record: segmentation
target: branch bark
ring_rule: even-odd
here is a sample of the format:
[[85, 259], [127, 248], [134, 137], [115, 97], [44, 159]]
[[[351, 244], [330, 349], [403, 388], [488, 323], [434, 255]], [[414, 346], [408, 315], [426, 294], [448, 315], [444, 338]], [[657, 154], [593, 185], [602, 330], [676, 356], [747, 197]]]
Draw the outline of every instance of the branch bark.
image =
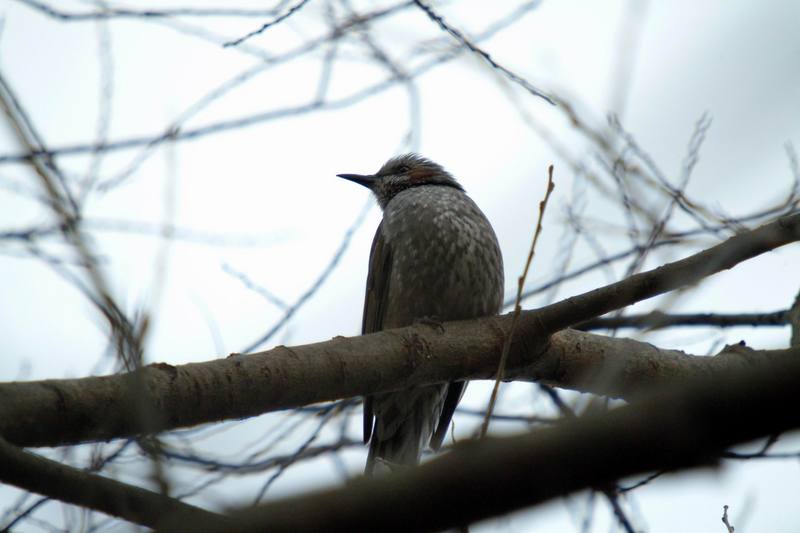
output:
[[[419, 467], [380, 478], [355, 479], [345, 487], [290, 498], [231, 514], [236, 531], [304, 532], [393, 531], [437, 531], [496, 516], [584, 488], [603, 486], [628, 475], [655, 470], [671, 470], [715, 464], [721, 451], [734, 444], [800, 427], [800, 410], [788, 407], [796, 403], [797, 384], [800, 380], [800, 350], [794, 348], [758, 370], [733, 369], [722, 372], [712, 379], [705, 377], [660, 392], [638, 402], [601, 415], [591, 415], [521, 436], [471, 441], [457, 445], [452, 451]], [[168, 523], [165, 530], [178, 530]]]
[[[292, 348], [280, 347], [261, 353], [175, 367], [161, 363], [147, 366], [142, 372], [155, 412], [163, 415], [149, 427], [167, 429], [248, 416], [362, 394], [458, 379], [492, 379], [504, 338], [502, 324], [508, 325], [508, 316], [447, 324], [445, 335], [423, 325], [349, 339], [337, 338], [331, 341]], [[506, 379], [537, 381], [564, 388], [629, 399], [654, 388], [700, 375], [711, 375], [728, 368], [758, 368], [785, 354], [786, 350], [757, 351], [731, 346], [715, 357], [692, 356], [676, 350], [662, 350], [647, 343], [568, 330], [553, 334], [546, 350], [529, 361], [522, 345], [512, 343]], [[22, 446], [50, 446], [130, 436], [137, 433], [135, 414], [144, 398], [131, 398], [126, 375], [21, 383], [0, 384], [0, 433], [10, 442]]]
[[800, 292], [798, 292], [793, 304], [787, 313], [789, 321], [791, 325], [791, 334], [790, 345], [795, 346], [800, 345]]
[[[423, 324], [354, 338], [337, 337], [329, 341], [290, 348], [280, 346], [266, 352], [180, 366], [158, 363], [141, 370], [141, 378], [150, 395], [136, 395], [131, 373], [113, 376], [0, 384], [0, 435], [19, 446], [48, 446], [131, 436], [140, 432], [139, 417], [143, 402], [152, 402], [152, 412], [159, 413], [161, 420], [152, 420], [148, 430], [155, 431], [248, 416], [329, 400], [457, 379], [490, 379], [497, 367], [497, 359], [510, 328], [511, 316], [504, 316], [444, 324], [444, 334]], [[575, 323], [700, 280], [737, 263], [800, 238], [800, 214], [794, 214], [740, 235], [688, 258], [631, 277], [620, 282], [520, 315], [509, 355], [506, 379], [541, 381], [556, 386], [626, 398], [656, 384], [711, 371], [723, 361], [738, 361], [743, 358], [693, 358], [680, 352], [662, 351], [648, 344], [565, 331], [551, 337], [552, 333]], [[759, 359], [771, 359], [776, 352], [765, 351], [753, 356], [746, 364], [757, 364]]]
[[199, 523], [223, 525], [225, 517], [148, 490], [74, 468], [34, 454], [26, 452], [0, 438], [0, 481], [59, 500], [102, 512], [143, 526], [156, 527], [167, 515], [173, 520], [189, 520]]

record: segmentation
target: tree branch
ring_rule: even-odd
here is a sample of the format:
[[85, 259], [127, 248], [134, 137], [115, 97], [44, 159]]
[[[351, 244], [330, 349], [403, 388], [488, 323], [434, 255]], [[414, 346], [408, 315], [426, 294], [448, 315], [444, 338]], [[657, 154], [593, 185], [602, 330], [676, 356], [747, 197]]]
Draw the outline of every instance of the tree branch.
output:
[[[175, 428], [248, 416], [330, 400], [457, 379], [487, 379], [493, 377], [504, 340], [510, 330], [511, 315], [477, 320], [445, 323], [444, 333], [423, 324], [354, 338], [337, 337], [329, 341], [290, 348], [281, 346], [265, 352], [179, 366], [160, 363], [143, 368], [141, 377], [150, 398], [135, 394], [130, 374], [74, 379], [0, 384], [0, 435], [20, 446], [46, 446], [135, 435], [141, 430], [137, 415], [146, 401], [162, 419], [149, 421], [148, 430]], [[793, 215], [734, 237], [701, 253], [543, 308], [521, 313], [510, 350], [505, 379], [528, 380], [627, 399], [658, 384], [711, 373], [729, 366], [757, 366], [784, 353], [780, 350], [759, 352], [737, 349], [732, 357], [700, 358], [626, 339], [615, 339], [568, 330], [550, 335], [567, 326], [684, 285], [693, 284], [704, 277], [779, 246], [800, 239], [800, 214]]]
[[679, 387], [663, 390], [641, 401], [601, 415], [590, 415], [520, 436], [469, 441], [456, 446], [453, 451], [419, 467], [378, 478], [360, 478], [343, 487], [285, 499], [232, 514], [236, 531], [317, 531], [336, 532], [359, 531], [437, 531], [499, 515], [585, 488], [603, 486], [625, 476], [656, 470], [673, 470], [713, 464], [727, 447], [765, 435], [800, 427], [800, 410], [786, 407], [796, 402], [797, 384], [800, 380], [800, 359], [796, 350], [755, 371], [738, 369], [721, 373], [713, 378], [692, 379]]
[[[150, 365], [141, 371], [155, 411], [163, 416], [150, 426], [163, 430], [256, 415], [318, 402], [457, 379], [492, 379], [510, 317], [448, 323], [445, 335], [423, 325], [382, 333], [291, 348], [279, 347], [266, 352], [174, 367], [163, 363]], [[566, 330], [554, 334], [545, 352], [529, 361], [518, 344], [512, 345], [506, 374], [508, 379], [537, 381], [560, 387], [630, 399], [658, 386], [678, 382], [699, 375], [711, 375], [729, 368], [758, 368], [792, 350], [757, 351], [737, 346], [727, 348], [717, 357], [692, 356], [676, 350], [661, 350], [647, 343]], [[136, 417], [142, 399], [132, 399], [128, 374], [112, 376], [0, 384], [0, 432], [8, 441], [25, 446], [49, 446], [124, 437], [138, 434]]]
[[623, 280], [547, 306], [538, 310], [545, 331], [556, 331], [645, 299], [682, 287], [692, 285], [711, 275], [731, 268], [743, 261], [800, 239], [800, 212], [777, 219], [754, 230], [740, 233], [715, 246], [684, 259], [667, 264], [652, 270], [631, 276]]
[[712, 313], [706, 313], [668, 314], [658, 311], [642, 314], [634, 314], [615, 317], [599, 317], [575, 324], [575, 329], [586, 331], [602, 329], [632, 328], [653, 329], [676, 326], [706, 326], [723, 328], [741, 326], [784, 326], [789, 325], [789, 309], [765, 313], [738, 313], [734, 314]]
[[46, 458], [21, 450], [0, 437], [0, 481], [59, 500], [106, 513], [140, 525], [155, 527], [167, 516], [174, 514], [171, 519], [191, 520], [201, 523], [222, 525], [225, 521], [224, 517], [154, 492], [68, 466]]
[[438, 14], [429, 6], [420, 0], [414, 0], [414, 3], [433, 21], [438, 24], [441, 29], [452, 36], [465, 47], [480, 57], [489, 65], [500, 72], [510, 80], [523, 88], [531, 94], [543, 99], [552, 105], [556, 105], [552, 98], [534, 86], [524, 78], [516, 74], [498, 63], [486, 52], [479, 48], [473, 43], [465, 37], [462, 33], [451, 26]]
[[789, 322], [790, 322], [792, 330], [790, 342], [790, 345], [795, 346], [800, 346], [800, 292], [798, 292], [793, 304], [787, 313]]

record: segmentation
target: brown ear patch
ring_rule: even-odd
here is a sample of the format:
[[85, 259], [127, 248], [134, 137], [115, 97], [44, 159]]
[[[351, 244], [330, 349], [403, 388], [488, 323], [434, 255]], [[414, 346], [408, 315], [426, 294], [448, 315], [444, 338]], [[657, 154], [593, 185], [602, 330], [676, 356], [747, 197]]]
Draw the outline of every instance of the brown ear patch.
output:
[[412, 170], [409, 174], [409, 182], [413, 184], [417, 184], [424, 183], [430, 180], [436, 173], [436, 171], [431, 169], [425, 168], [417, 168]]

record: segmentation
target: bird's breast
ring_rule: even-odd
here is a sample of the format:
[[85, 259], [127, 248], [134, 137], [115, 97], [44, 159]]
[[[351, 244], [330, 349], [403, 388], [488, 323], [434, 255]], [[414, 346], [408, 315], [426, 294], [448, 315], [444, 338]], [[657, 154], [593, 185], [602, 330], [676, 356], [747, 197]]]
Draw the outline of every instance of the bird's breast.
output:
[[387, 306], [384, 317], [384, 328], [407, 326], [417, 318], [432, 317], [442, 320], [468, 319], [498, 313], [502, 301], [503, 287], [503, 266], [499, 246], [494, 232], [485, 216], [466, 194], [456, 189], [432, 186], [415, 188], [398, 195], [387, 206], [384, 212], [383, 232], [392, 252], [392, 263]]

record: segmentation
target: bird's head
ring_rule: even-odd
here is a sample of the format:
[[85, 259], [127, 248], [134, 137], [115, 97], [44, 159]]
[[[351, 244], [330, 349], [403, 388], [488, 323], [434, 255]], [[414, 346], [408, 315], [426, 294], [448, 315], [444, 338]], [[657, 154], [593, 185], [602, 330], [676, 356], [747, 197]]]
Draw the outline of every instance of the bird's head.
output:
[[384, 164], [377, 173], [371, 175], [349, 174], [338, 174], [339, 177], [355, 182], [368, 188], [374, 193], [382, 210], [395, 195], [407, 189], [424, 185], [437, 185], [453, 187], [463, 191], [463, 189], [453, 177], [438, 164], [416, 154], [405, 154], [391, 159]]

